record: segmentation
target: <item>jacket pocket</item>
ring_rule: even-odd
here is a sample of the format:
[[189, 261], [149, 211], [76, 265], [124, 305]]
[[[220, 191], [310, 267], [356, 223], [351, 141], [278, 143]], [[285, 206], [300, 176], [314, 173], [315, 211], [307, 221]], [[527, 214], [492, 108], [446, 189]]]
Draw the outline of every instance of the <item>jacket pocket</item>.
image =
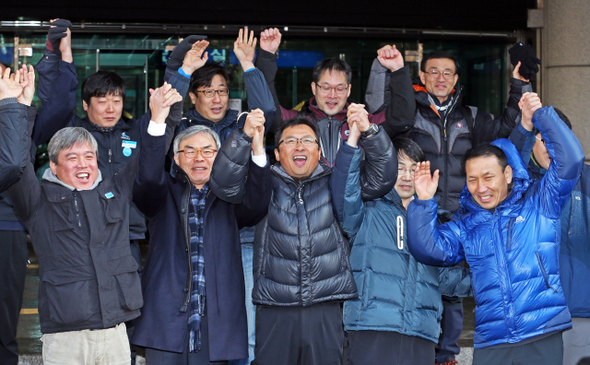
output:
[[143, 300], [140, 279], [137, 270], [138, 265], [134, 258], [129, 254], [118, 259], [112, 260], [111, 265], [116, 283], [117, 294], [120, 307], [126, 310], [132, 311], [140, 309], [143, 305]]
[[544, 279], [547, 289], [551, 289], [556, 293], [558, 292], [554, 287], [550, 285], [548, 274], [543, 264], [540, 253], [537, 250], [535, 253], [538, 263], [540, 269]]
[[81, 279], [79, 275], [69, 274], [65, 276], [61, 270], [58, 272], [47, 272], [43, 277], [41, 294], [45, 296], [45, 302], [48, 309], [47, 313], [51, 322], [62, 325], [73, 325], [82, 324], [88, 321], [95, 315], [100, 315], [97, 283], [95, 279]]

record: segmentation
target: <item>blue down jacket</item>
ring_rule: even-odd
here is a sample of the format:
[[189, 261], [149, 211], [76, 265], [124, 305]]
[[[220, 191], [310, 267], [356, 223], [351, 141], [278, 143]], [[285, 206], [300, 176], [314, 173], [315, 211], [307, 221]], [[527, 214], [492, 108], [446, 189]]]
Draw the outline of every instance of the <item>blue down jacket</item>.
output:
[[[585, 164], [578, 182], [575, 186], [565, 206], [561, 215], [560, 273], [561, 281], [566, 300], [572, 317], [590, 318], [590, 265], [590, 165]], [[535, 142], [535, 133], [527, 131], [519, 125], [511, 134], [510, 139], [521, 152], [524, 162], [529, 161], [528, 170], [533, 180], [539, 180], [544, 176], [547, 170], [541, 168], [531, 157], [532, 148]]]
[[536, 112], [533, 119], [535, 125], [541, 132], [552, 160], [550, 167], [542, 180], [532, 183], [525, 166], [516, 148], [507, 140], [498, 140], [492, 143], [504, 151], [513, 170], [512, 189], [507, 197], [494, 211], [486, 210], [473, 201], [466, 187], [460, 195], [461, 208], [454, 214], [453, 221], [440, 226], [436, 225], [436, 203], [432, 200], [416, 200], [410, 203], [408, 211], [408, 234], [410, 251], [419, 261], [430, 264], [452, 265], [466, 258], [470, 268], [476, 305], [475, 312], [476, 325], [473, 344], [476, 349], [504, 343], [516, 343], [535, 336], [566, 329], [571, 327], [571, 320], [559, 278], [559, 268], [560, 214], [580, 175], [584, 157], [581, 145], [573, 134], [559, 119], [552, 107], [545, 107]]
[[351, 237], [352, 246], [350, 260], [352, 270], [359, 294], [358, 298], [344, 303], [344, 322], [346, 331], [393, 331], [404, 335], [418, 337], [436, 343], [439, 337], [442, 308], [441, 293], [452, 296], [467, 295], [470, 290], [470, 280], [467, 269], [455, 267], [437, 267], [418, 263], [409, 252], [406, 245], [406, 211], [397, 192], [393, 190], [382, 198], [363, 203], [359, 183], [359, 166], [360, 158], [355, 158], [351, 164], [351, 170], [347, 181], [343, 213], [342, 229]]

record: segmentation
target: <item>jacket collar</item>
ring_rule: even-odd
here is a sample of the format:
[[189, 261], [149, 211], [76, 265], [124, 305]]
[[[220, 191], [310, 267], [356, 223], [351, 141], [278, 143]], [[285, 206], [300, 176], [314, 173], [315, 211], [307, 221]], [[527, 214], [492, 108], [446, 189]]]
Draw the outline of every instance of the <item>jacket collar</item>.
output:
[[65, 183], [58, 179], [56, 175], [54, 175], [50, 168], [47, 168], [44, 172], [42, 178], [43, 180], [60, 185], [72, 191], [79, 190], [77, 191], [88, 190], [92, 190], [97, 187], [102, 180], [102, 174], [99, 168], [98, 170], [98, 174], [97, 178], [93, 184], [89, 189], [77, 189]]
[[236, 121], [237, 116], [238, 112], [232, 109], [228, 109], [223, 119], [216, 123], [212, 122], [211, 120], [207, 119], [200, 114], [194, 107], [187, 109], [185, 115], [187, 119], [189, 119], [192, 124], [204, 125], [209, 127], [217, 131], [221, 130], [229, 126]]

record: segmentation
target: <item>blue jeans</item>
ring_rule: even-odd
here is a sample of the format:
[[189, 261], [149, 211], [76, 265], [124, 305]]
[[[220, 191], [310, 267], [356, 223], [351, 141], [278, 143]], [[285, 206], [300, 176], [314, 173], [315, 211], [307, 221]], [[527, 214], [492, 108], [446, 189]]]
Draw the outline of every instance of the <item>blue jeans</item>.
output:
[[255, 334], [255, 319], [256, 309], [252, 301], [253, 277], [253, 247], [251, 243], [241, 245], [242, 253], [242, 260], [246, 294], [245, 298], [245, 302], [247, 314], [249, 353], [249, 359], [231, 360], [228, 365], [249, 365], [254, 358]]

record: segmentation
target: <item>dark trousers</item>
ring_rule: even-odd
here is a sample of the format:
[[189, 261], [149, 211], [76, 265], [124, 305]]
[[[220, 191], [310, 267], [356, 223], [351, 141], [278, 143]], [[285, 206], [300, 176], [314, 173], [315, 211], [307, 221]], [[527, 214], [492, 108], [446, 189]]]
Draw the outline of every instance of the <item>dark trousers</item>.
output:
[[396, 332], [384, 331], [348, 331], [349, 349], [349, 365], [371, 365], [378, 364], [401, 365], [430, 365], [434, 364], [435, 356], [435, 343], [417, 337], [404, 335]]
[[532, 364], [537, 365], [557, 365], [562, 364], [563, 358], [563, 347], [562, 332], [560, 331], [553, 335], [526, 344], [507, 347], [502, 347], [502, 345], [488, 347], [474, 350], [473, 365], [528, 365]]
[[203, 364], [222, 365], [228, 364], [228, 361], [210, 362], [209, 357], [208, 321], [205, 315], [201, 320], [201, 350], [195, 353], [189, 353], [189, 341], [188, 324], [185, 337], [186, 341], [185, 348], [183, 353], [179, 353], [146, 348], [145, 355], [146, 361], [146, 365], [199, 365]]
[[442, 363], [454, 360], [456, 355], [459, 354], [460, 350], [458, 343], [463, 327], [463, 299], [459, 297], [449, 297], [442, 295], [443, 308], [443, 312], [441, 325], [442, 331], [436, 351], [436, 361]]
[[342, 310], [339, 302], [328, 302], [305, 307], [299, 307], [257, 306], [256, 340], [254, 365], [340, 365], [342, 361], [342, 351], [344, 335], [342, 323]]
[[17, 325], [20, 312], [22, 306], [28, 258], [27, 238], [24, 231], [0, 231], [0, 365], [14, 365], [18, 364], [18, 347], [16, 339]]

